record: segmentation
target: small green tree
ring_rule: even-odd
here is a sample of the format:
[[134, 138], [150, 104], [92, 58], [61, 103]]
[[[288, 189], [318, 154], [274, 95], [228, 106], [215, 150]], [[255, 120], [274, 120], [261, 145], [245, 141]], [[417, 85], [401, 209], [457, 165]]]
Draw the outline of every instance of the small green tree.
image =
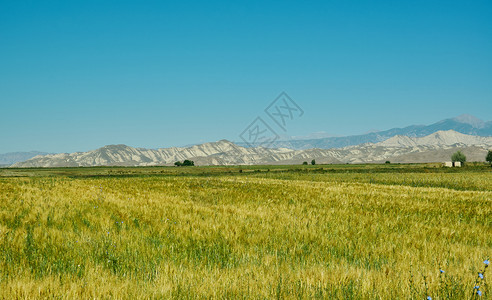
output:
[[385, 164], [390, 164], [391, 162], [390, 161], [386, 161]]
[[305, 161], [301, 164], [305, 165], [308, 165], [308, 162]]
[[184, 160], [182, 164], [184, 166], [194, 166], [194, 161], [188, 160]]
[[315, 165], [316, 163], [316, 162], [314, 158], [311, 162], [312, 165]]
[[466, 161], [466, 157], [461, 151], [457, 151], [452, 155], [451, 159], [453, 163], [456, 162], [461, 162], [461, 163], [463, 166]]
[[182, 162], [178, 161], [174, 163], [174, 165], [179, 167], [182, 166], [194, 166], [194, 162], [190, 160], [185, 160]]
[[492, 166], [492, 150], [489, 150], [486, 157], [486, 161], [490, 163], [491, 163], [491, 168]]

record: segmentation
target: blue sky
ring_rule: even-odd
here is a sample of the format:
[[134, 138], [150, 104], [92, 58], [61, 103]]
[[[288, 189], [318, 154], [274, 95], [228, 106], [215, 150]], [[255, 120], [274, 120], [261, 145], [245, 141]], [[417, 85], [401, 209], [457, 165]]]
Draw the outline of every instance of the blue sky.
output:
[[304, 115], [290, 124], [286, 135], [299, 136], [321, 131], [336, 135], [358, 134], [373, 129], [385, 129], [416, 124], [425, 124], [467, 113], [489, 121], [492, 117], [492, 2], [484, 1], [172, 1], [0, 1], [0, 152], [39, 150], [51, 152], [87, 151], [111, 143], [151, 148], [174, 146], [224, 139], [239, 141], [239, 134], [258, 116], [265, 116], [263, 110], [284, 90], [304, 109]]

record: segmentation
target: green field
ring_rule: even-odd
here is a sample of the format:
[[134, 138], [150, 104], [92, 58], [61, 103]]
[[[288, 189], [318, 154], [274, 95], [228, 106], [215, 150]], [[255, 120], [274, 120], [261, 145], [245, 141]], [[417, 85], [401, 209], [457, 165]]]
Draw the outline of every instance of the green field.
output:
[[246, 166], [224, 167], [157, 167], [135, 168], [114, 167], [33, 169], [0, 169], [0, 299], [33, 298], [81, 299], [88, 298], [177, 298], [312, 299], [427, 299], [476, 299], [474, 286], [478, 285], [484, 299], [490, 299], [491, 288], [486, 285], [492, 270], [485, 268], [484, 260], [492, 258], [492, 168], [484, 165], [469, 166], [465, 168], [442, 168], [435, 164], [389, 165]]

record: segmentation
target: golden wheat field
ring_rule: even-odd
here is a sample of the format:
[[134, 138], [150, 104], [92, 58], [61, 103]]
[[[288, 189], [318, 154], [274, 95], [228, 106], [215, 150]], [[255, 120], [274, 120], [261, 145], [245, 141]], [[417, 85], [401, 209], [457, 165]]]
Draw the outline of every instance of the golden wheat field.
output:
[[295, 171], [277, 167], [240, 170], [236, 168], [160, 168], [94, 169], [73, 175], [71, 170], [47, 172], [0, 170], [0, 299], [56, 298], [63, 299], [113, 298], [118, 299], [180, 298], [191, 299], [312, 299], [427, 299], [473, 299], [478, 297], [476, 286], [486, 300], [492, 289], [486, 285], [491, 272], [486, 263], [492, 254], [492, 174], [488, 168], [473, 168], [456, 172], [444, 172], [437, 168], [404, 168], [372, 167], [368, 169], [341, 166], [332, 170], [308, 168]]

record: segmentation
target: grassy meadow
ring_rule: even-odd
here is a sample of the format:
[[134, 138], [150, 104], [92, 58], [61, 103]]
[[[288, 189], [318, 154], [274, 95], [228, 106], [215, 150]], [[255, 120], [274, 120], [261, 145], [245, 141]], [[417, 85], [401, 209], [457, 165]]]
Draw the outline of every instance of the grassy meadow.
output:
[[484, 263], [492, 254], [492, 168], [484, 166], [448, 169], [433, 165], [327, 165], [311, 166], [190, 167], [17, 169], [0, 169], [0, 299], [36, 298], [77, 299], [95, 298], [136, 299], [158, 298], [211, 299], [427, 299], [478, 299], [474, 286], [479, 285], [483, 300], [492, 298], [489, 278], [492, 272]]

